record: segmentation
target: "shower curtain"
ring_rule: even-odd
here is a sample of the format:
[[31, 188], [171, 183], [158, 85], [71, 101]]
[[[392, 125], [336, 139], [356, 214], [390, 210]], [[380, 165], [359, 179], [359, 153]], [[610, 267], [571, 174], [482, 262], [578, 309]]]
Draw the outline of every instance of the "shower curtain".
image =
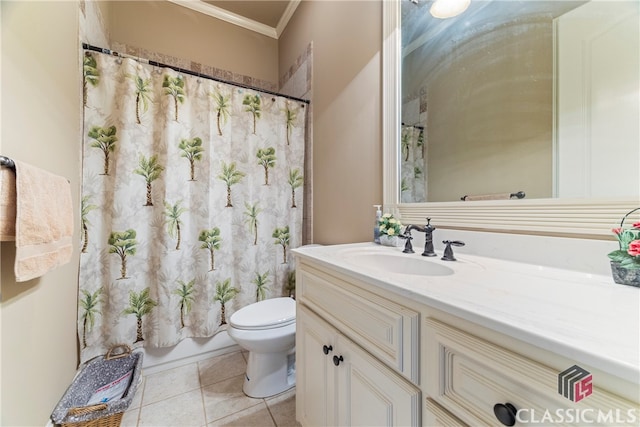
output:
[[306, 105], [301, 102], [145, 64], [135, 60], [87, 51], [84, 58], [84, 125], [81, 216], [82, 234], [79, 281], [78, 329], [82, 362], [104, 353], [113, 345], [168, 347], [187, 337], [209, 337], [224, 329], [231, 314], [245, 305], [268, 298], [292, 295], [296, 284], [290, 249], [302, 245], [303, 170]]
[[401, 202], [405, 203], [420, 202], [426, 202], [426, 150], [424, 128], [416, 126], [403, 126], [401, 132]]

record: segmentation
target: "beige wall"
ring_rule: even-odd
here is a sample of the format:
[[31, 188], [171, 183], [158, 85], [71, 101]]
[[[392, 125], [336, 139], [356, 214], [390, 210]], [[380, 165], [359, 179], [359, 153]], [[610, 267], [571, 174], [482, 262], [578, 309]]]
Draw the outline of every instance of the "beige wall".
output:
[[327, 244], [372, 240], [375, 213], [372, 204], [382, 202], [382, 168], [381, 95], [382, 3], [378, 1], [302, 1], [279, 40], [279, 69], [283, 72], [288, 69], [309, 43], [313, 43], [312, 99], [313, 123], [313, 234], [315, 243]]
[[[80, 126], [81, 80], [79, 71], [78, 20], [78, 5], [77, 1], [55, 2], [15, 2], [2, 0], [1, 5], [2, 67], [1, 153], [68, 178], [71, 182], [74, 210], [78, 211], [80, 164]], [[77, 339], [76, 333], [78, 250], [76, 246], [71, 262], [37, 279], [16, 284], [13, 269], [15, 249], [13, 242], [3, 242], [1, 246], [1, 296], [0, 315], [2, 327], [0, 424], [7, 426], [44, 426], [54, 407], [72, 380], [77, 366]], [[79, 238], [76, 230], [75, 242]]]
[[234, 25], [166, 1], [110, 1], [107, 14], [108, 27], [112, 43], [118, 42], [175, 57], [181, 58], [274, 83], [278, 84], [278, 45], [275, 39]]

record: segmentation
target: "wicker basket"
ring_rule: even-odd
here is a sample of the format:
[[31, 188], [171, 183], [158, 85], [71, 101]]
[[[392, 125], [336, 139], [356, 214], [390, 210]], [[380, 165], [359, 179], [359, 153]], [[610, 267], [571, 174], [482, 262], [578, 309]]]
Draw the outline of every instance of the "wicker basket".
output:
[[[78, 372], [75, 378], [52, 413], [51, 418], [55, 425], [60, 425], [64, 427], [116, 427], [120, 425], [124, 413], [131, 403], [141, 378], [142, 364], [142, 352], [132, 353], [130, 348], [125, 345], [118, 345], [111, 348], [105, 356], [96, 357], [85, 364]], [[123, 396], [105, 403], [86, 405], [92, 395], [97, 389], [118, 379], [130, 371], [133, 370], [130, 382]]]

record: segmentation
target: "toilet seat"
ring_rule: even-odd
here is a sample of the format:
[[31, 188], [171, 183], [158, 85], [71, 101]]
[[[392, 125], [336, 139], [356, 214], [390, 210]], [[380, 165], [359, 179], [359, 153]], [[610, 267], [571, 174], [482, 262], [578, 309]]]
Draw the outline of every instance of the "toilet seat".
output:
[[295, 302], [292, 298], [286, 297], [279, 297], [265, 300], [246, 306], [234, 313], [229, 320], [229, 324], [234, 328], [246, 330], [257, 330], [270, 329], [282, 327], [295, 323], [296, 309]]

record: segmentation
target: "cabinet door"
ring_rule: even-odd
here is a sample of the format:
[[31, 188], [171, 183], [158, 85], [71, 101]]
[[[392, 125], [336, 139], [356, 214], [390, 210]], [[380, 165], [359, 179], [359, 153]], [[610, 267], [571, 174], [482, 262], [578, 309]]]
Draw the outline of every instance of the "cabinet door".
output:
[[336, 395], [338, 411], [338, 426], [420, 426], [420, 390], [344, 336], [338, 336], [335, 354], [331, 360], [337, 373], [337, 386]]
[[296, 418], [304, 426], [333, 426], [337, 425], [335, 417], [335, 371], [334, 366], [330, 361], [334, 354], [337, 331], [312, 313], [305, 307], [299, 304], [297, 305], [296, 328]]

